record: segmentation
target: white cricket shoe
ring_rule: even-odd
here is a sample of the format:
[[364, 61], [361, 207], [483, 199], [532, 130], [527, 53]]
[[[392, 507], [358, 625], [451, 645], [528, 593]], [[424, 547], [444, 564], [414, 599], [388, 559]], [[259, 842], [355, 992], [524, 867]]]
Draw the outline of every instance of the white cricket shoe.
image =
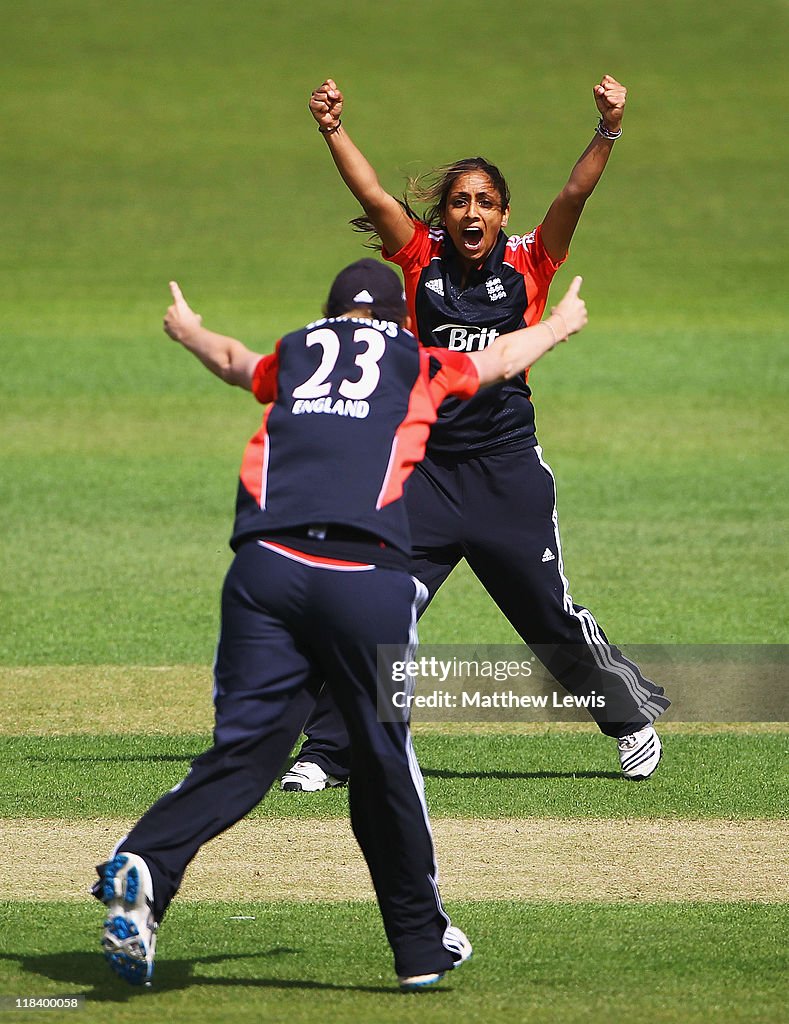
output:
[[[443, 938], [443, 944], [452, 954], [455, 959], [454, 968], [458, 967], [472, 956], [473, 950], [471, 944], [465, 934], [457, 927], [450, 925], [446, 928]], [[416, 992], [432, 986], [441, 981], [446, 972], [439, 972], [412, 976], [398, 976], [398, 984], [402, 992]]]
[[332, 788], [344, 786], [346, 782], [328, 774], [316, 764], [308, 761], [296, 761], [289, 771], [283, 775], [280, 786], [281, 790], [299, 792], [312, 792], [321, 791], [327, 788]]
[[472, 956], [473, 950], [472, 945], [462, 930], [455, 926], [449, 925], [446, 929], [443, 938], [443, 944], [452, 954], [455, 959], [454, 967], [456, 968], [468, 960]]
[[99, 866], [99, 880], [93, 887], [92, 893], [107, 906], [107, 912], [102, 939], [105, 958], [112, 970], [132, 985], [149, 984], [153, 971], [157, 929], [158, 925], [153, 916], [153, 887], [149, 869], [143, 858], [132, 853], [119, 853], [113, 859]]
[[618, 738], [618, 747], [621, 769], [626, 778], [638, 781], [643, 780], [651, 776], [657, 768], [662, 756], [662, 747], [661, 742], [653, 726], [647, 726], [637, 732]]

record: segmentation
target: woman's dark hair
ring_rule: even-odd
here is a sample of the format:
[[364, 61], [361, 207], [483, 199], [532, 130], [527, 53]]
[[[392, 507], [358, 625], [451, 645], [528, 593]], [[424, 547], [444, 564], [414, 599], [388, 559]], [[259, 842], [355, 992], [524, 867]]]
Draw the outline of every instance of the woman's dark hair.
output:
[[[480, 156], [462, 159], [436, 168], [414, 178], [409, 178], [403, 199], [398, 200], [408, 216], [422, 221], [431, 227], [440, 227], [450, 190], [457, 179], [467, 173], [477, 171], [484, 173], [490, 180], [499, 197], [502, 210], [506, 210], [510, 203], [509, 189], [500, 169]], [[373, 224], [367, 216], [360, 216], [349, 221], [355, 230], [371, 234], [370, 248], [381, 250], [381, 243]], [[411, 202], [428, 205], [421, 215], [414, 213]]]

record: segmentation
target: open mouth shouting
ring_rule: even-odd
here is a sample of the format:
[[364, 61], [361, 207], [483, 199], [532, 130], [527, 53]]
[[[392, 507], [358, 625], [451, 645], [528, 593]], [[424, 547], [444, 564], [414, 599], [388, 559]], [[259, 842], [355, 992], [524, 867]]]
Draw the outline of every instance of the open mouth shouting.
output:
[[501, 229], [508, 222], [509, 208], [502, 208], [501, 198], [487, 175], [481, 172], [473, 171], [459, 176], [453, 183], [448, 193], [442, 212], [442, 221], [459, 255], [469, 268], [478, 267], [482, 264], [495, 245]]
[[462, 248], [470, 255], [475, 256], [479, 254], [482, 248], [484, 239], [484, 233], [481, 227], [471, 226], [462, 229], [460, 235], [462, 243]]

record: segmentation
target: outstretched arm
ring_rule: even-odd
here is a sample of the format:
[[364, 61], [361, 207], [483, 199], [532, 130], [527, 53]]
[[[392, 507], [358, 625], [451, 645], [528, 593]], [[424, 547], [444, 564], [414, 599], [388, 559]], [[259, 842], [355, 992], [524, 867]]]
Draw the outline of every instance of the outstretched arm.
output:
[[332, 79], [328, 79], [311, 94], [309, 107], [327, 144], [339, 172], [349, 189], [359, 202], [372, 223], [386, 250], [392, 254], [400, 250], [413, 237], [414, 225], [398, 201], [383, 189], [374, 169], [353, 142], [341, 121], [343, 105], [343, 96]]
[[481, 352], [470, 353], [469, 357], [475, 363], [480, 379], [480, 388], [506, 380], [522, 372], [555, 346], [583, 328], [588, 320], [585, 302], [578, 296], [583, 279], [579, 276], [574, 278], [568, 290], [548, 318], [531, 327], [500, 336], [489, 346]]
[[[565, 186], [553, 202], [542, 223], [542, 239], [548, 254], [556, 263], [564, 258], [586, 202], [596, 186], [606, 166], [614, 141], [601, 135], [598, 131], [575, 165]], [[611, 135], [620, 133], [627, 92], [626, 88], [607, 74], [594, 89], [595, 100], [601, 117], [601, 129]]]
[[254, 371], [262, 356], [250, 350], [238, 340], [212, 332], [202, 326], [202, 318], [190, 308], [176, 282], [169, 282], [173, 303], [168, 309], [164, 319], [164, 330], [170, 337], [179, 342], [192, 353], [213, 373], [229, 384], [251, 390]]

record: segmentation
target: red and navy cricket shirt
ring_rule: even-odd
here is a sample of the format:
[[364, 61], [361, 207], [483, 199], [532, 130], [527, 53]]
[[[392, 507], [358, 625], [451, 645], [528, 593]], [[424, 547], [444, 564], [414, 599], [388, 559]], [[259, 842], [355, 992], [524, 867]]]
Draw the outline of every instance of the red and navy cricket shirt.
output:
[[[430, 229], [424, 222], [415, 220], [413, 237], [398, 253], [382, 255], [403, 270], [408, 308], [418, 337], [423, 344], [457, 352], [482, 351], [499, 336], [538, 322], [544, 312], [551, 280], [562, 261], [554, 263], [543, 245], [540, 226], [528, 235], [507, 237], [503, 232], [481, 268], [473, 271], [464, 288], [460, 288], [463, 267], [453, 243], [444, 229]], [[536, 444], [534, 415], [527, 372], [497, 386], [484, 389], [468, 403], [450, 398], [442, 405], [428, 445], [428, 452], [457, 455], [527, 447]]]
[[414, 336], [393, 323], [340, 318], [320, 320], [280, 339], [273, 354], [262, 358], [256, 368], [251, 389], [261, 403], [270, 403], [261, 428], [248, 444], [242, 463], [232, 544], [235, 550], [244, 539], [316, 524], [341, 524], [367, 533], [410, 555], [410, 530], [402, 496], [404, 483], [423, 453], [439, 405], [448, 394], [464, 400], [478, 392], [479, 378], [473, 363], [464, 353], [421, 347]]

